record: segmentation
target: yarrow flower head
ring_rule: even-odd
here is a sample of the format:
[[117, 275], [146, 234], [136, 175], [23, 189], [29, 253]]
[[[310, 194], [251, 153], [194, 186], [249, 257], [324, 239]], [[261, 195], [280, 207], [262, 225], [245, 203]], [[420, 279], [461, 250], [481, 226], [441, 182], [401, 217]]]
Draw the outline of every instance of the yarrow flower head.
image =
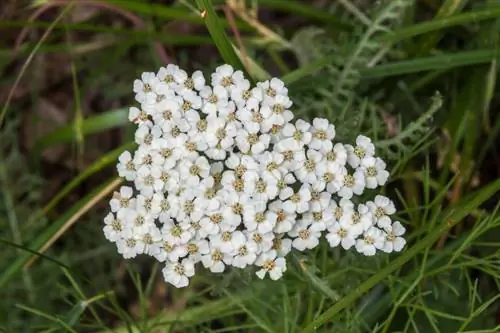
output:
[[132, 258], [140, 254], [148, 255], [164, 263], [163, 274], [166, 281], [179, 288], [188, 286], [198, 264], [215, 273], [222, 273], [231, 267], [240, 268], [254, 266], [256, 274], [261, 279], [267, 276], [274, 280], [281, 278], [287, 269], [286, 255], [292, 250], [303, 251], [315, 248], [324, 236], [331, 247], [353, 249], [370, 257], [378, 251], [388, 252], [401, 251], [406, 243], [403, 237], [405, 229], [399, 221], [393, 223], [390, 216], [397, 210], [389, 198], [378, 195], [371, 202], [359, 203], [356, 196], [385, 184], [389, 175], [384, 161], [375, 155], [375, 147], [369, 137], [359, 135], [354, 146], [335, 141], [335, 126], [326, 119], [316, 118], [310, 123], [301, 119], [293, 121], [292, 102], [284, 83], [276, 78], [252, 86], [242, 73], [228, 65], [219, 66], [207, 79], [199, 70], [190, 75], [175, 65], [169, 65], [154, 73], [145, 73], [132, 85], [136, 100], [141, 107], [130, 107], [129, 120], [137, 125], [135, 140], [138, 146], [135, 152], [122, 152], [117, 165], [118, 174], [131, 184], [116, 191], [110, 201], [110, 211], [104, 219], [104, 236], [115, 245], [124, 258]]

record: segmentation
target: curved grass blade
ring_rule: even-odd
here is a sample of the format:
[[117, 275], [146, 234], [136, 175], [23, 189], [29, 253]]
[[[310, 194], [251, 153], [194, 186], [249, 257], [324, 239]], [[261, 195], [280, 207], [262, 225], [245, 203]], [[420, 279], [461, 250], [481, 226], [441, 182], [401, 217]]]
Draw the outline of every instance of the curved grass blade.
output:
[[115, 178], [107, 182], [88, 194], [76, 203], [56, 220], [39, 233], [37, 237], [31, 241], [27, 248], [38, 253], [36, 257], [32, 252], [27, 252], [21, 255], [2, 272], [0, 274], [0, 289], [17, 274], [23, 267], [31, 263], [38, 258], [39, 253], [42, 253], [56, 240], [73, 224], [84, 214], [89, 210], [101, 199], [108, 194], [121, 183], [121, 179]]
[[429, 231], [428, 235], [396, 259], [388, 266], [384, 268], [361, 284], [359, 287], [329, 308], [303, 329], [300, 333], [308, 333], [316, 331], [317, 328], [333, 319], [336, 314], [350, 305], [376, 285], [407, 262], [431, 245], [445, 232], [457, 224], [474, 209], [483, 203], [500, 190], [500, 178], [497, 181], [493, 182], [459, 201], [455, 205], [451, 206], [441, 213], [438, 219], [446, 222], [434, 231]]
[[47, 319], [61, 326], [66, 332], [77, 333], [73, 328], [61, 319], [42, 311], [37, 309], [20, 304], [16, 304], [16, 307], [25, 311], [33, 314]]
[[[136, 13], [153, 16], [164, 19], [181, 21], [194, 24], [203, 24], [203, 19], [198, 15], [194, 15], [187, 9], [170, 6], [166, 6], [161, 4], [156, 4], [149, 2], [118, 0], [110, 0], [111, 3], [120, 7], [125, 8]], [[253, 28], [249, 25], [240, 21], [236, 21], [236, 26], [240, 29], [246, 31], [253, 31]], [[220, 24], [224, 27], [228, 27], [230, 25], [222, 19]]]
[[393, 43], [399, 41], [422, 34], [458, 25], [481, 22], [481, 21], [500, 17], [500, 8], [488, 8], [488, 9], [473, 11], [455, 15], [445, 18], [428, 21], [407, 27], [399, 30], [391, 34], [389, 34], [383, 39]]
[[[86, 118], [82, 122], [82, 135], [88, 135], [104, 131], [113, 128], [122, 126], [129, 123], [128, 116], [128, 109], [118, 109], [116, 110], [110, 111], [94, 116]], [[52, 145], [71, 142], [75, 139], [74, 126], [71, 124], [63, 126], [44, 136], [35, 143], [34, 150], [35, 152], [39, 152]]]
[[424, 71], [449, 69], [451, 68], [488, 63], [496, 59], [500, 56], [498, 50], [494, 49], [486, 49], [484, 50], [465, 51], [451, 54], [444, 54], [433, 56], [395, 62], [385, 64], [363, 69], [360, 72], [363, 78], [380, 78], [398, 75], [415, 73]]
[[319, 9], [313, 7], [313, 6], [294, 0], [266, 0], [262, 1], [260, 5], [266, 7], [275, 9], [284, 10], [294, 14], [303, 16], [313, 20], [319, 22], [323, 23], [332, 28], [336, 28], [342, 30], [351, 30], [354, 26], [350, 23], [337, 18], [331, 14], [326, 11]]
[[50, 201], [42, 210], [42, 214], [45, 214], [55, 207], [59, 201], [65, 197], [69, 192], [80, 184], [86, 179], [104, 168], [117, 161], [118, 158], [122, 152], [126, 150], [131, 149], [136, 145], [134, 142], [129, 142], [102, 156], [82, 172], [75, 177], [60, 190]]
[[245, 73], [246, 77], [250, 79], [251, 77], [243, 65], [240, 59], [234, 50], [232, 45], [219, 20], [213, 6], [212, 2], [209, 0], [196, 0], [197, 5], [202, 14], [201, 15], [215, 45], [219, 51], [221, 56], [226, 63], [232, 66], [237, 70], [241, 70]]

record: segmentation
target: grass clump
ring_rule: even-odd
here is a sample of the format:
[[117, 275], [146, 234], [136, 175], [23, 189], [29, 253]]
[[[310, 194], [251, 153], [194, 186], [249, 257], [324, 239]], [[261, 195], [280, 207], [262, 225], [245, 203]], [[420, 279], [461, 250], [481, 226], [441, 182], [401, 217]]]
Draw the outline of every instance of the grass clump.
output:
[[[0, 120], [0, 291], [0, 328], [7, 331], [138, 332], [496, 332], [499, 327], [498, 317], [500, 242], [498, 132], [500, 128], [498, 88], [496, 84], [500, 3], [494, 0], [413, 1], [409, 0], [365, 1], [341, 0], [319, 4], [301, 0], [217, 1], [93, 1], [83, 6], [80, 2], [46, 0], [25, 8], [15, 1], [0, 3], [2, 37], [0, 51], [2, 114]], [[408, 230], [406, 251], [396, 255], [378, 255], [372, 259], [332, 249], [323, 243], [310, 253], [296, 254], [284, 278], [277, 282], [257, 281], [251, 272], [242, 271], [216, 276], [201, 274], [186, 291], [167, 288], [156, 265], [144, 258], [124, 263], [102, 235], [102, 220], [110, 193], [119, 185], [113, 166], [120, 152], [133, 146], [133, 129], [127, 125], [126, 109], [131, 101], [130, 85], [141, 72], [154, 70], [167, 60], [185, 68], [209, 70], [224, 61], [244, 69], [257, 81], [270, 75], [281, 77], [289, 87], [297, 118], [327, 117], [336, 124], [338, 139], [350, 141], [359, 133], [373, 137], [378, 150], [389, 162], [392, 180], [385, 188], [385, 194], [398, 202], [398, 217]]]

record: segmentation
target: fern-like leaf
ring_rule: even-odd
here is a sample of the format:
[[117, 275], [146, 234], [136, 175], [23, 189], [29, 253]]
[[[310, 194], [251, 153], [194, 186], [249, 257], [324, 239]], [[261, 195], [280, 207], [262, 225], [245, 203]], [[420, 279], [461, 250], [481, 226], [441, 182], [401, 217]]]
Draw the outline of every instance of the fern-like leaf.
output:
[[410, 0], [393, 0], [384, 5], [374, 17], [370, 26], [362, 33], [360, 38], [351, 49], [347, 51], [343, 57], [343, 61], [336, 77], [332, 93], [332, 99], [334, 106], [341, 108], [349, 98], [350, 99], [360, 79], [359, 70], [369, 65], [374, 66], [373, 58], [382, 59], [380, 52], [386, 50], [386, 45], [378, 41], [379, 35], [389, 33], [397, 23], [401, 21], [403, 16], [405, 7], [410, 4]]
[[383, 150], [386, 156], [391, 159], [399, 159], [403, 154], [411, 152], [412, 143], [419, 142], [428, 137], [432, 133], [432, 129], [429, 123], [433, 116], [441, 107], [443, 103], [441, 93], [437, 92], [432, 98], [432, 102], [431, 105], [427, 111], [414, 121], [408, 124], [403, 131], [393, 137], [376, 142], [375, 144], [379, 149]]

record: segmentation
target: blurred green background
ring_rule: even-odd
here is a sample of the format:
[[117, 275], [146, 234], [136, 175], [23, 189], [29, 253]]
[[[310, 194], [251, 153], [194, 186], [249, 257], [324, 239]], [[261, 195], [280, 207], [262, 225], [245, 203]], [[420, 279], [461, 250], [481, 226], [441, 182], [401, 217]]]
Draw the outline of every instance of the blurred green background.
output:
[[[500, 222], [499, 90], [496, 80], [499, 67], [500, 0], [242, 0], [212, 1], [2, 0], [0, 10], [0, 329], [9, 332], [315, 332], [461, 332], [476, 333], [499, 332]], [[199, 69], [208, 73], [223, 62], [244, 69], [255, 82], [276, 75], [288, 85], [295, 115], [309, 120], [318, 115], [334, 121], [339, 141], [352, 141], [360, 132], [373, 138], [391, 171], [391, 180], [383, 191], [397, 202], [399, 220], [406, 226], [408, 244], [405, 252], [368, 258], [323, 244], [310, 253], [294, 254], [284, 278], [277, 282], [256, 280], [253, 271], [235, 271], [222, 275], [199, 273], [189, 288], [178, 291], [165, 284], [154, 261], [141, 257], [125, 262], [102, 234], [103, 219], [111, 193], [119, 184], [114, 166], [121, 151], [132, 148], [134, 126], [127, 121], [128, 107], [133, 105], [132, 81], [145, 71], [154, 71], [169, 61], [189, 71]]]

